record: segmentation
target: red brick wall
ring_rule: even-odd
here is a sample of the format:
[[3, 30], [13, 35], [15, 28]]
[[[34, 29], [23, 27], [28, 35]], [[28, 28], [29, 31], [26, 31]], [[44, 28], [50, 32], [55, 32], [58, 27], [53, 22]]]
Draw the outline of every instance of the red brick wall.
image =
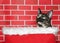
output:
[[[5, 26], [10, 26], [8, 27], [12, 26], [16, 27], [23, 26], [36, 26], [36, 22], [35, 22], [37, 14], [38, 7], [39, 8], [43, 11], [41, 12], [46, 12], [52, 9], [53, 11], [52, 24], [53, 26], [57, 26], [60, 30], [60, 0], [0, 0], [0, 42], [3, 42], [4, 40], [4, 38], [2, 37], [4, 37], [1, 31], [2, 27]], [[60, 32], [59, 30], [57, 37], [57, 41], [59, 41], [60, 41]], [[58, 42], [58, 43], [59, 43], [60, 42]]]

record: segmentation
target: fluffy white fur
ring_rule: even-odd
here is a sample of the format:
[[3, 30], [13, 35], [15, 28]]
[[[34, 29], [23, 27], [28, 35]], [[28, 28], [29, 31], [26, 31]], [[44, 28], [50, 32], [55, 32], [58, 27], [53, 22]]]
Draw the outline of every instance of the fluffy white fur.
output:
[[42, 28], [44, 27], [4, 27], [3, 30], [3, 34], [7, 35], [5, 34], [10, 35], [17, 35], [17, 34], [21, 35], [34, 34], [56, 34], [58, 32], [58, 28], [54, 27]]

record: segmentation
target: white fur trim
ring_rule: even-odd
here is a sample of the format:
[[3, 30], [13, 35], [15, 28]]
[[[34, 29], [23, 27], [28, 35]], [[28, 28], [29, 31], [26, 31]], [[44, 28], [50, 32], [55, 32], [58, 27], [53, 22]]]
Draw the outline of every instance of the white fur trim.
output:
[[17, 34], [21, 35], [32, 34], [56, 34], [58, 32], [58, 28], [54, 27], [42, 28], [44, 27], [4, 27], [3, 30], [3, 34], [7, 35], [5, 34], [10, 35], [17, 35]]

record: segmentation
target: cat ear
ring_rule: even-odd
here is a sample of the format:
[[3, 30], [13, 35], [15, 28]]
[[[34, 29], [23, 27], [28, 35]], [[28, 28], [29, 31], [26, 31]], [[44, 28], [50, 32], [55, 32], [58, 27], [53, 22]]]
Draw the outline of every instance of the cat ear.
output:
[[49, 18], [51, 18], [53, 13], [53, 10], [51, 10], [47, 13]]
[[41, 14], [42, 13], [39, 7], [38, 9], [38, 14]]

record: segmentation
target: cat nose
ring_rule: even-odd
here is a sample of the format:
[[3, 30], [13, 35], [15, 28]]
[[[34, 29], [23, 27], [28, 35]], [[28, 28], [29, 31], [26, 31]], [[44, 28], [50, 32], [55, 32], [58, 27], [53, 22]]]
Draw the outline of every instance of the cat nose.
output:
[[47, 24], [49, 24], [47, 20], [46, 23]]

